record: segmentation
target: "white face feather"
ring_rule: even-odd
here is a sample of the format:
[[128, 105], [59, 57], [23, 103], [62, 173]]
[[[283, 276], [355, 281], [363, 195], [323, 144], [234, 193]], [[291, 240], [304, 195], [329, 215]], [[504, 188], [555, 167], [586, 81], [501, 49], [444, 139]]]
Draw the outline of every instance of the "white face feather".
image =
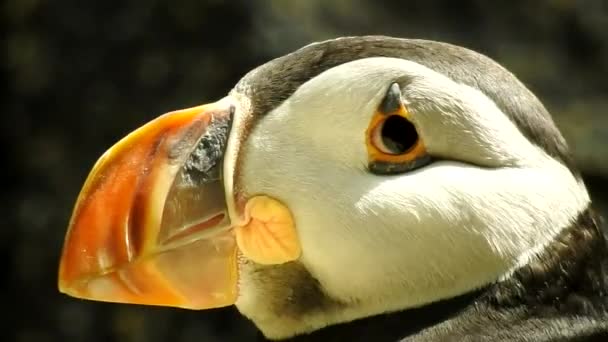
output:
[[[320, 283], [329, 296], [352, 305], [340, 312], [326, 313], [292, 329], [303, 330], [389, 311], [418, 306], [464, 293], [505, 276], [524, 263], [574, 220], [588, 205], [589, 198], [583, 184], [563, 166], [527, 140], [494, 102], [477, 90], [455, 82], [417, 63], [391, 58], [368, 58], [347, 63], [328, 70], [304, 84], [287, 100], [259, 121], [242, 147], [240, 182], [245, 197], [263, 193], [281, 200], [293, 211], [303, 251], [300, 261]], [[429, 153], [442, 159], [415, 171], [389, 176], [374, 175], [367, 170], [366, 129], [390, 85], [396, 80], [405, 85], [402, 91], [404, 103]], [[243, 280], [240, 285], [239, 310], [254, 320], [265, 315], [255, 298], [261, 298], [255, 286]], [[288, 334], [270, 326], [259, 326], [268, 336]]]

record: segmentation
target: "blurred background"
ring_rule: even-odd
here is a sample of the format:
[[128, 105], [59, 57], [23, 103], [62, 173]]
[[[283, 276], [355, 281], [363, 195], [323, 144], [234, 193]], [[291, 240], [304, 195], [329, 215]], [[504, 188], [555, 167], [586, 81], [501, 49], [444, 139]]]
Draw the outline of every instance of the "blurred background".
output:
[[256, 335], [251, 325], [230, 308], [208, 312], [84, 302], [57, 293], [56, 274], [61, 245], [74, 202], [92, 164], [107, 148], [130, 131], [161, 113], [219, 99], [251, 68], [312, 42], [346, 35], [381, 34], [404, 37], [440, 40], [462, 45], [491, 56], [516, 74], [544, 102], [569, 142], [599, 209], [608, 214], [608, 114], [608, 0], [485, 1], [481, 0], [409, 1], [198, 1], [75, 1], [9, 0], [1, 3], [4, 49], [1, 64], [6, 86], [2, 99], [3, 181], [1, 204], [0, 254], [6, 268], [2, 283], [2, 307], [6, 316], [0, 322], [2, 341], [123, 341], [127, 342], [246, 341]]

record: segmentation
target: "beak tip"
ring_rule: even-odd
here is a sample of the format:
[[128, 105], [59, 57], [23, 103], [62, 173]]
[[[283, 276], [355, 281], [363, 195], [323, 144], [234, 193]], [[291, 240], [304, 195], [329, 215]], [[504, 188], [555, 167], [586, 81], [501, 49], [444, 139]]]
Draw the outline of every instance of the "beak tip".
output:
[[57, 281], [57, 287], [60, 293], [68, 294], [70, 288], [69, 284], [70, 282], [66, 279], [65, 262], [63, 255], [60, 260], [59, 265]]

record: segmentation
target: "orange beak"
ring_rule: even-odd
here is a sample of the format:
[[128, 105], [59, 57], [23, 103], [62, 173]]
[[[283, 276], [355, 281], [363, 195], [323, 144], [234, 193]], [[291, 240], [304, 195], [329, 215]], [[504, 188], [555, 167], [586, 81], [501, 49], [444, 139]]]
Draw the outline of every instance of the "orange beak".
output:
[[223, 154], [231, 122], [232, 107], [227, 99], [216, 103], [168, 113], [152, 121], [130, 134], [107, 151], [97, 162], [86, 181], [75, 206], [66, 237], [59, 270], [59, 290], [74, 297], [101, 301], [170, 306], [194, 309], [214, 308], [234, 304], [237, 293], [236, 241], [230, 227], [221, 175]]

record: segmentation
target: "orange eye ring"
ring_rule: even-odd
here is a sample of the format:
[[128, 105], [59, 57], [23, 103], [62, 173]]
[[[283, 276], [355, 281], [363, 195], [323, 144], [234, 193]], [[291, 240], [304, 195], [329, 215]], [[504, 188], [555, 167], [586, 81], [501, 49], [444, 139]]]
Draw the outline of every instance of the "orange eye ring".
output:
[[373, 129], [371, 137], [372, 143], [377, 149], [386, 154], [393, 155], [400, 155], [409, 152], [415, 145], [419, 139], [419, 137], [414, 125], [402, 116], [398, 115], [391, 115], [379, 122], [377, 126]]
[[366, 133], [367, 137], [367, 142], [368, 158], [370, 163], [379, 162], [383, 163], [398, 164], [410, 163], [425, 156], [427, 152], [415, 126], [408, 118], [407, 114], [403, 109], [397, 113], [388, 115], [380, 112], [375, 113], [373, 118]]
[[377, 174], [395, 174], [407, 172], [421, 167], [432, 162], [431, 156], [427, 154], [426, 149], [415, 125], [410, 119], [410, 115], [404, 105], [400, 85], [396, 82], [390, 85], [385, 96], [374, 115], [366, 132], [366, 141], [368, 156], [368, 168], [370, 172]]

